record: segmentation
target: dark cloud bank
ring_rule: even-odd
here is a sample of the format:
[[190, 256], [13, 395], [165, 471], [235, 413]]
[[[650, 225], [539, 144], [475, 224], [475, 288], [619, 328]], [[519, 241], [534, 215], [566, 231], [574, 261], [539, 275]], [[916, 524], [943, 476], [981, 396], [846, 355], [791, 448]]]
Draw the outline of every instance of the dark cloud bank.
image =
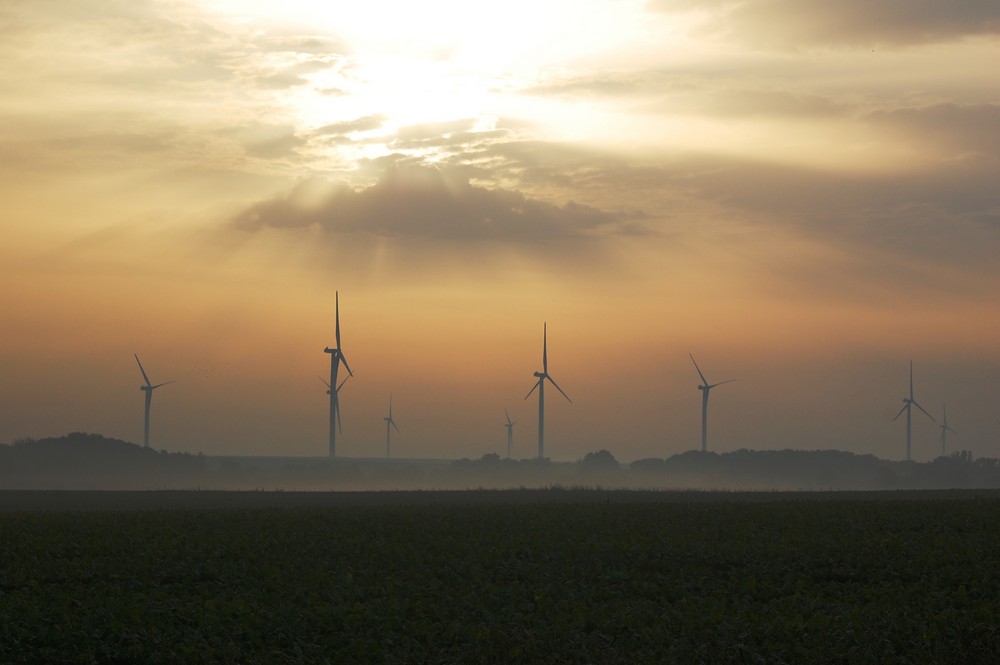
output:
[[480, 188], [443, 170], [414, 166], [396, 166], [387, 170], [374, 186], [359, 190], [313, 180], [300, 183], [292, 192], [255, 204], [238, 214], [232, 222], [238, 228], [252, 231], [264, 228], [312, 228], [335, 234], [362, 234], [409, 237], [446, 241], [483, 241], [532, 242], [563, 238], [581, 238], [618, 231], [625, 221], [624, 215], [572, 202], [559, 205], [529, 198], [516, 191]]

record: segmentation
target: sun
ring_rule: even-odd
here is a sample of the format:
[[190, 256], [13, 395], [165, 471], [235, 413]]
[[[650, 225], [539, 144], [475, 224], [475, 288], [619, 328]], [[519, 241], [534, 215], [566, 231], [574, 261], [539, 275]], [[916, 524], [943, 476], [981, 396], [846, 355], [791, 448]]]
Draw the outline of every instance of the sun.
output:
[[343, 54], [328, 65], [302, 75], [309, 85], [282, 92], [283, 102], [303, 128], [317, 128], [367, 117], [380, 117], [380, 126], [356, 131], [354, 149], [371, 152], [380, 150], [379, 138], [393, 136], [402, 128], [425, 124], [463, 121], [478, 129], [490, 129], [497, 118], [519, 118], [564, 129], [589, 117], [590, 109], [577, 107], [570, 113], [558, 103], [545, 102], [527, 92], [638, 33], [642, 2], [638, 0], [617, 1], [605, 0], [512, 0], [500, 6], [456, 0], [430, 0], [421, 3], [375, 0], [368, 2], [316, 2], [293, 0], [277, 3], [208, 0], [216, 12], [251, 23], [263, 30], [289, 30], [328, 37], [342, 45]]

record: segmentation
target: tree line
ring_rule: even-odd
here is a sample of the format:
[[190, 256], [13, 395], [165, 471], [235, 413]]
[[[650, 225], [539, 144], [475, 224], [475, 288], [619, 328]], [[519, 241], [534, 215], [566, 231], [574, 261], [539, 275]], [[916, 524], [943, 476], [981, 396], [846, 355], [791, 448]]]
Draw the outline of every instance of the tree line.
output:
[[974, 457], [964, 450], [926, 462], [894, 461], [837, 450], [740, 450], [729, 452], [690, 451], [663, 458], [646, 458], [622, 465], [607, 448], [591, 452], [573, 463], [534, 459], [514, 460], [490, 453], [478, 458], [436, 462], [310, 458], [230, 458], [158, 451], [97, 434], [75, 432], [61, 437], [19, 440], [9, 445], [0, 444], [0, 489], [278, 489], [303, 490], [426, 489], [577, 487], [695, 490], [882, 490], [911, 489], [1000, 488], [1000, 459]]

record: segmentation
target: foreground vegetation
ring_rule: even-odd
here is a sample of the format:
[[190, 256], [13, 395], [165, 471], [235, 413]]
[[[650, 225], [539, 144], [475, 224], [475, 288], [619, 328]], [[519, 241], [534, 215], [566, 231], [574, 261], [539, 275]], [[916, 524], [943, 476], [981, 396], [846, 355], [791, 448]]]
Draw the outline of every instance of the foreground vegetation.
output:
[[[144, 510], [0, 511], [0, 662], [146, 662], [623, 663], [627, 662], [780, 663], [1000, 663], [1000, 535], [1000, 497], [996, 493], [847, 495], [730, 495], [565, 491], [337, 495], [157, 493], [145, 499]], [[57, 494], [49, 508], [73, 504], [74, 494]], [[101, 493], [100, 501], [117, 502], [115, 493]]]

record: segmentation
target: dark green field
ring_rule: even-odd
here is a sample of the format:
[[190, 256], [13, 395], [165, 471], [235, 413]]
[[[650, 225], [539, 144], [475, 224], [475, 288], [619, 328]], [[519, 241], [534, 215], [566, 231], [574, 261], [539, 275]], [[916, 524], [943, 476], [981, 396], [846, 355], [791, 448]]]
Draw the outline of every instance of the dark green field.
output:
[[0, 493], [0, 662], [157, 663], [355, 662], [418, 663], [811, 663], [996, 663], [1000, 661], [1000, 501], [998, 493], [768, 494], [648, 493], [553, 490], [497, 492], [329, 494], [176, 492], [156, 493]]

